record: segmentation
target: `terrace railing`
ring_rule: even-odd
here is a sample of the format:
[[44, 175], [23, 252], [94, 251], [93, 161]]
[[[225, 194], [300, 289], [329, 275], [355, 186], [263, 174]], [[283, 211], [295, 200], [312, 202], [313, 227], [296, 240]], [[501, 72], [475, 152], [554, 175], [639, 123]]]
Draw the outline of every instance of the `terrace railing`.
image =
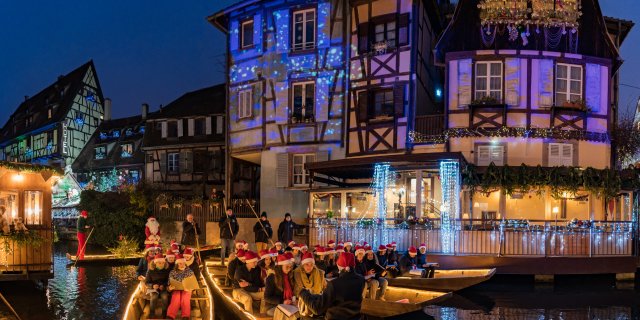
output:
[[[453, 220], [450, 235], [453, 245], [453, 255], [520, 256], [547, 257], [585, 257], [608, 256], [630, 256], [634, 254], [633, 246], [636, 236], [632, 223], [624, 221], [595, 221], [590, 227], [567, 227], [567, 221], [551, 221], [475, 220]], [[427, 253], [443, 253], [441, 239], [442, 231], [439, 220], [424, 220], [414, 223], [400, 222], [392, 219], [385, 221], [375, 220], [313, 219], [309, 221], [310, 231], [310, 244], [323, 244], [332, 239], [340, 241], [367, 242], [374, 245], [396, 241], [400, 250], [406, 250], [409, 246], [423, 243], [427, 244]]]

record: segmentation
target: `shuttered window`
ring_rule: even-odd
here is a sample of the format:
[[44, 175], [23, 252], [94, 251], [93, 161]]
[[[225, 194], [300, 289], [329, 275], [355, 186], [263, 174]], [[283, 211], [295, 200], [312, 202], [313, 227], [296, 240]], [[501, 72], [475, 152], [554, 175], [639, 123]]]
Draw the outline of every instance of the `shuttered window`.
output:
[[167, 137], [171, 138], [175, 138], [178, 137], [178, 121], [168, 121], [167, 124]]
[[248, 89], [238, 92], [238, 119], [248, 118], [252, 117], [252, 107], [253, 103], [252, 94], [252, 89]]
[[482, 145], [477, 147], [477, 156], [478, 166], [488, 166], [493, 162], [495, 165], [500, 166], [504, 165], [504, 146], [489, 146]]
[[395, 13], [386, 15], [374, 17], [370, 22], [365, 22], [358, 25], [358, 53], [374, 52], [378, 54], [384, 54], [388, 50], [403, 46], [408, 44], [409, 34], [409, 29], [408, 25], [409, 19], [409, 14], [404, 14], [397, 16]]
[[490, 96], [501, 102], [502, 100], [503, 76], [503, 64], [499, 61], [491, 61], [487, 62], [476, 62], [475, 69], [475, 99], [481, 99], [485, 97]]
[[180, 154], [178, 153], [168, 153], [167, 156], [167, 173], [170, 174], [177, 174], [179, 173], [180, 165], [180, 160], [179, 162]]
[[564, 143], [550, 143], [548, 150], [549, 159], [548, 164], [550, 166], [573, 166], [573, 145]]
[[310, 163], [315, 162], [315, 154], [293, 154], [293, 161], [292, 168], [293, 172], [292, 176], [293, 180], [293, 186], [308, 186], [310, 182], [310, 176], [308, 172], [304, 167], [306, 163]]
[[372, 104], [370, 105], [369, 118], [372, 119], [388, 117], [392, 117], [394, 113], [394, 98], [393, 89], [389, 88], [389, 89], [376, 90], [373, 94]]
[[366, 103], [367, 117], [368, 120], [382, 120], [391, 118], [395, 116], [400, 117], [404, 116], [404, 94], [405, 84], [400, 83], [388, 88], [381, 88], [359, 93], [359, 100], [358, 105], [361, 109]]
[[574, 102], [582, 100], [582, 94], [583, 72], [581, 65], [562, 64], [558, 63], [556, 67], [555, 104], [561, 106], [568, 102]]

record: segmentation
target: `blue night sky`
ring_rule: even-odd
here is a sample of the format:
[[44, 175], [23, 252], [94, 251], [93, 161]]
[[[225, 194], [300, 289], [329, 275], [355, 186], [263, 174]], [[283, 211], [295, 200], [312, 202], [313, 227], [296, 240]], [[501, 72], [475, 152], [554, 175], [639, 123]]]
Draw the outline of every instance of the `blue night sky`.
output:
[[[65, 74], [89, 60], [94, 60], [105, 97], [113, 98], [113, 117], [120, 117], [139, 114], [141, 103], [147, 102], [154, 111], [161, 104], [167, 104], [184, 93], [224, 81], [223, 65], [225, 49], [225, 36], [206, 21], [207, 16], [237, 1], [233, 0], [186, 1], [150, 0], [127, 1], [112, 0], [108, 1], [44, 1], [36, 3], [29, 1], [0, 1], [0, 58], [0, 127], [26, 95], [32, 95], [54, 82], [58, 75]], [[620, 105], [622, 110], [633, 110], [640, 91], [640, 78], [632, 76], [640, 71], [640, 25], [634, 28], [622, 47], [622, 56], [625, 61], [621, 71], [622, 83], [639, 88], [621, 87]], [[639, 0], [600, 0], [605, 15], [640, 22]]]

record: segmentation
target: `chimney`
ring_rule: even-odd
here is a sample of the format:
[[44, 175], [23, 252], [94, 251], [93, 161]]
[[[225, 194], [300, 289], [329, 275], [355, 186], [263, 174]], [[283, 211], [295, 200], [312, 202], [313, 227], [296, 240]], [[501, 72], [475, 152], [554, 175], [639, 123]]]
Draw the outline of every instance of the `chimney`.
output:
[[142, 120], [146, 120], [147, 116], [148, 116], [149, 106], [147, 103], [143, 103], [142, 106], [142, 111], [141, 116], [142, 114]]
[[111, 120], [112, 108], [112, 102], [110, 98], [105, 98], [104, 103], [104, 114], [103, 119], [104, 121], [108, 121]]

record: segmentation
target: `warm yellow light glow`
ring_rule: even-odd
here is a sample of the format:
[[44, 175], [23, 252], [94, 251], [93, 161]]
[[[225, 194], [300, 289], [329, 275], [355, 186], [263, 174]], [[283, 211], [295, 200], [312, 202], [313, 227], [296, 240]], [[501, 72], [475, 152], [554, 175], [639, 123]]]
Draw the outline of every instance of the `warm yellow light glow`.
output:
[[24, 180], [24, 176], [20, 173], [13, 175], [13, 181], [16, 182], [22, 182]]
[[127, 320], [129, 316], [129, 312], [134, 301], [134, 299], [138, 294], [138, 292], [142, 290], [143, 284], [144, 283], [140, 282], [134, 293], [132, 293], [128, 302], [125, 309], [125, 313], [122, 319], [125, 320]]
[[552, 213], [556, 214], [559, 213], [559, 207], [555, 206], [557, 207], [553, 207], [552, 209]]

